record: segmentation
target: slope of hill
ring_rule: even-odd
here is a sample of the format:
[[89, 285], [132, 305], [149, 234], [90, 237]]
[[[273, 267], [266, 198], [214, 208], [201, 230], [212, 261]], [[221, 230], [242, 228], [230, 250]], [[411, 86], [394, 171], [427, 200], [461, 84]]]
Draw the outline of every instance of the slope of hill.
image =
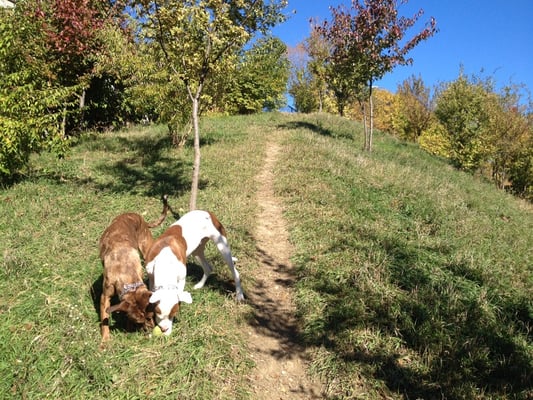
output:
[[[291, 262], [296, 272], [293, 294], [299, 330], [292, 349], [309, 355], [309, 374], [325, 383], [323, 398], [530, 398], [533, 364], [533, 259], [533, 214], [530, 206], [402, 142], [377, 134], [373, 154], [361, 153], [361, 130], [357, 124], [329, 115], [272, 114], [209, 118], [202, 122], [202, 159], [199, 207], [213, 210], [226, 226], [246, 292], [252, 292], [265, 266], [255, 230], [261, 209], [258, 177], [264, 163], [267, 140], [274, 138], [281, 149], [273, 170], [273, 189], [287, 225], [292, 250]], [[172, 149], [163, 127], [153, 126], [115, 133], [83, 135], [65, 160], [58, 161], [45, 154], [34, 158], [27, 179], [0, 191], [0, 315], [0, 391], [16, 398], [142, 398], [241, 399], [254, 398], [254, 379], [260, 379], [246, 333], [256, 323], [254, 305], [234, 303], [232, 279], [213, 248], [207, 253], [217, 269], [204, 289], [193, 292], [193, 304], [183, 306], [171, 338], [152, 338], [142, 332], [125, 332], [121, 317], [116, 315], [109, 347], [99, 352], [98, 297], [101, 290], [101, 267], [97, 254], [97, 239], [114, 216], [123, 211], [136, 211], [151, 219], [159, 214], [159, 195], [167, 192], [174, 208], [187, 207], [193, 149]], [[202, 270], [191, 260], [188, 287], [198, 280]]]
[[343, 398], [390, 396], [389, 390], [407, 398], [528, 398], [531, 394], [532, 355], [533, 222], [531, 207], [425, 154], [415, 147], [384, 136], [378, 136], [373, 154], [361, 154], [359, 136], [351, 137], [349, 124], [334, 120], [308, 118], [305, 122], [295, 121], [284, 124], [293, 131], [287, 136], [285, 157], [279, 168], [280, 174], [278, 190], [286, 200], [292, 240], [297, 246], [295, 260], [300, 272], [298, 303], [307, 343], [317, 347], [313, 370], [327, 377], [329, 394]]

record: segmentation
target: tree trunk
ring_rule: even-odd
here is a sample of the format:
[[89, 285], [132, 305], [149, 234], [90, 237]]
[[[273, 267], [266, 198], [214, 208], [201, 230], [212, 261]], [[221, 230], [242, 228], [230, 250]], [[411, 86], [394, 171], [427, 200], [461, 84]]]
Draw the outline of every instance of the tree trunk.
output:
[[66, 138], [66, 133], [67, 115], [67, 108], [65, 105], [63, 108], [63, 112], [61, 126], [61, 136], [63, 139]]
[[362, 122], [363, 124], [364, 140], [363, 151], [366, 151], [368, 143], [368, 128], [367, 113], [366, 100], [362, 100], [364, 101], [359, 101], [360, 107], [362, 112], [363, 118]]
[[[373, 136], [373, 120], [374, 114], [373, 109], [372, 86], [372, 80], [369, 83], [369, 95], [368, 99], [369, 109], [369, 126], [367, 126], [366, 115], [366, 111], [363, 112], [364, 120], [364, 129], [365, 137], [363, 150], [368, 152], [372, 152]], [[363, 111], [365, 108], [363, 105]], [[367, 101], [365, 100], [363, 104]]]
[[369, 105], [370, 111], [369, 109], [370, 117], [370, 126], [368, 134], [368, 146], [366, 150], [369, 152], [373, 151], [372, 150], [373, 140], [373, 127], [374, 109], [373, 105], [372, 86], [372, 82], [370, 83], [369, 98]]
[[79, 98], [79, 108], [80, 110], [84, 108], [85, 107], [86, 91], [84, 88]]
[[200, 148], [199, 123], [199, 117], [198, 113], [199, 109], [199, 99], [201, 91], [197, 91], [195, 96], [192, 99], [192, 118], [194, 133], [194, 157], [193, 170], [191, 190], [191, 195], [189, 207], [190, 211], [195, 210], [197, 198], [199, 182], [200, 162], [201, 157]]
[[79, 104], [80, 116], [79, 125], [80, 129], [83, 129], [84, 121], [84, 116], [86, 97], [86, 91], [87, 90], [83, 89], [79, 99]]

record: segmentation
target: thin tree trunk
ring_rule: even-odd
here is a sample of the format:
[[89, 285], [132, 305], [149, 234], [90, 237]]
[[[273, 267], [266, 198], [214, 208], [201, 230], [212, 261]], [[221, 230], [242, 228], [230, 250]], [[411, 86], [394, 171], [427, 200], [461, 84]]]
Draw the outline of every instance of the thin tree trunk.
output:
[[61, 136], [62, 138], [66, 138], [66, 133], [67, 115], [67, 108], [65, 105], [63, 108], [63, 112], [61, 126]]
[[86, 91], [84, 88], [81, 95], [80, 94], [79, 103], [79, 108], [82, 109], [85, 107]]
[[191, 190], [191, 195], [189, 209], [191, 211], [196, 209], [196, 205], [198, 190], [199, 182], [200, 162], [201, 158], [200, 147], [199, 124], [199, 117], [198, 113], [199, 109], [199, 95], [202, 91], [197, 91], [195, 96], [192, 99], [192, 117], [194, 133], [194, 157], [193, 170]]
[[363, 121], [364, 137], [364, 141], [363, 150], [366, 151], [368, 142], [368, 129], [367, 114], [366, 101], [360, 101], [360, 105], [363, 116]]
[[368, 137], [368, 146], [366, 150], [369, 152], [373, 151], [372, 150], [373, 140], [373, 129], [374, 109], [373, 105], [372, 86], [372, 82], [370, 82], [369, 99], [370, 125]]
[[86, 95], [86, 91], [84, 88], [79, 99], [80, 119], [79, 123], [80, 129], [83, 127], [84, 123], [84, 115], [85, 107]]

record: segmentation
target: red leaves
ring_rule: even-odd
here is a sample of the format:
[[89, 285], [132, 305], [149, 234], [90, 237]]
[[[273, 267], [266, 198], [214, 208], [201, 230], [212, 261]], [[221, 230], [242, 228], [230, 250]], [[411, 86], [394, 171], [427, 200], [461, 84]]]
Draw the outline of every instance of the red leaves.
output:
[[333, 46], [329, 61], [336, 62], [344, 62], [350, 58], [353, 65], [364, 63], [369, 74], [368, 79], [379, 78], [396, 65], [410, 64], [413, 60], [406, 58], [407, 53], [419, 43], [433, 35], [436, 31], [436, 22], [433, 17], [427, 27], [404, 44], [400, 44], [408, 29], [412, 27], [423, 14], [423, 10], [419, 10], [412, 18], [398, 17], [397, 5], [395, 0], [353, 0], [350, 11], [343, 6], [331, 8], [332, 22], [324, 22], [322, 26], [314, 27]]
[[98, 10], [96, 10], [89, 0], [54, 0], [52, 7], [53, 12], [52, 16], [51, 27], [47, 33], [50, 41], [55, 49], [61, 53], [69, 55], [81, 55], [91, 46], [96, 31], [103, 26], [103, 21], [100, 17]]
[[43, 1], [37, 0], [33, 15], [43, 31], [47, 42], [47, 47], [53, 50], [62, 56], [69, 58], [81, 56], [89, 50], [93, 49], [96, 45], [96, 34], [113, 15], [110, 11], [110, 4], [105, 0], [59, 0]]

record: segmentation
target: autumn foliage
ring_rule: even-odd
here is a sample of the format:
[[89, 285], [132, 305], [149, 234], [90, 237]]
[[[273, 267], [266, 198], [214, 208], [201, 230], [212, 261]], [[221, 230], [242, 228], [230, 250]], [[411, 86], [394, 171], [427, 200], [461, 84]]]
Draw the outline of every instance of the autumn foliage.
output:
[[[372, 147], [373, 119], [372, 90], [375, 81], [381, 78], [397, 66], [409, 64], [413, 61], [407, 54], [421, 42], [427, 39], [437, 32], [435, 19], [431, 18], [426, 27], [409, 39], [406, 38], [407, 31], [414, 26], [417, 21], [423, 14], [423, 10], [418, 11], [413, 17], [400, 17], [398, 11], [398, 3], [394, 0], [352, 0], [350, 10], [343, 6], [331, 9], [332, 19], [314, 27], [329, 45], [329, 53], [327, 61], [330, 65], [330, 70], [332, 81], [342, 82], [342, 91], [337, 90], [337, 97], [343, 99], [340, 104], [344, 107], [347, 97], [357, 98], [361, 103], [366, 117], [368, 104], [370, 127], [365, 122], [365, 150], [370, 151]], [[343, 115], [343, 107], [339, 112]]]
[[102, 28], [104, 22], [96, 8], [92, 7], [91, 1], [87, 0], [57, 0], [47, 4], [53, 11], [51, 18], [47, 18], [41, 2], [35, 12], [37, 17], [42, 21], [49, 43], [54, 51], [69, 56], [78, 56], [89, 50], [93, 43], [97, 31]]

